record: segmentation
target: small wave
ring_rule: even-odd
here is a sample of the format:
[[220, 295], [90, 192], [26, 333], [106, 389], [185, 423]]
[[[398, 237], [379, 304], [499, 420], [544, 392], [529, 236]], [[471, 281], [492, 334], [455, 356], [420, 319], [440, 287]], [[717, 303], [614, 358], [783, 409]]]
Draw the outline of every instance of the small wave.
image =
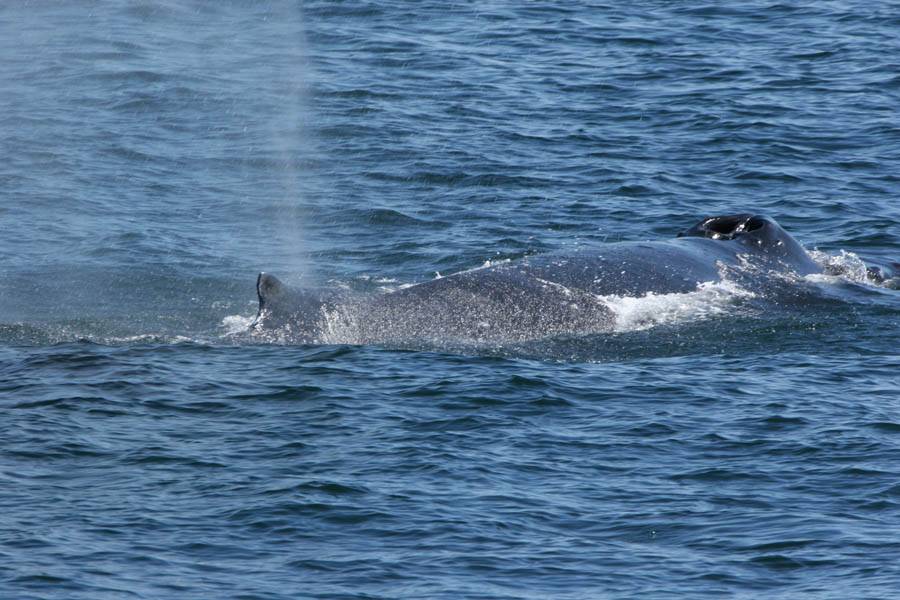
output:
[[87, 321], [75, 323], [46, 323], [38, 324], [16, 323], [0, 323], [0, 342], [30, 346], [45, 346], [72, 343], [86, 343], [112, 346], [150, 344], [161, 344], [165, 345], [191, 343], [202, 344], [214, 341], [201, 335], [192, 337], [170, 333], [151, 333], [117, 334], [106, 331], [104, 323]]
[[107, 345], [124, 345], [147, 344], [164, 344], [169, 345], [191, 343], [204, 343], [202, 339], [180, 335], [169, 335], [147, 333], [122, 336], [110, 336], [91, 338], [84, 338], [92, 342]]

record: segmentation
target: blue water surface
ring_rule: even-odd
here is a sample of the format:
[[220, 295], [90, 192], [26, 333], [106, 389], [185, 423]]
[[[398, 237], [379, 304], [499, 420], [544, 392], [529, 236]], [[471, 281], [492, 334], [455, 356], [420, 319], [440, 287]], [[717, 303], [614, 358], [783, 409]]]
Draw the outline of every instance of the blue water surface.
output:
[[[900, 5], [894, 2], [621, 3], [477, 1], [83, 2], [0, 4], [0, 488], [0, 599], [560, 598], [891, 598], [900, 585], [900, 291], [866, 281], [862, 263], [900, 260]], [[295, 284], [380, 293], [485, 264], [615, 242], [669, 239], [704, 216], [739, 212], [770, 214], [838, 275], [785, 280], [777, 300], [726, 283], [679, 296], [608, 299], [620, 317], [610, 333], [491, 344], [360, 345], [339, 336], [322, 345], [272, 344], [245, 331], [256, 311], [255, 275], [263, 269]]]

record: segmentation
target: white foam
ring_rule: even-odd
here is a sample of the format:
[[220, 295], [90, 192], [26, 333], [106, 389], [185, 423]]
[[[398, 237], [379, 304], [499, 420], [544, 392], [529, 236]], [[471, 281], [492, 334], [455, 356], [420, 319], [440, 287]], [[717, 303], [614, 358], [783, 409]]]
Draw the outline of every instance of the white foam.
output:
[[695, 291], [684, 293], [655, 294], [651, 293], [641, 297], [615, 296], [602, 296], [598, 298], [611, 309], [615, 316], [614, 331], [620, 332], [644, 330], [658, 325], [705, 319], [733, 311], [740, 300], [756, 297], [755, 294], [728, 280], [701, 283]]
[[876, 285], [868, 277], [866, 264], [857, 254], [841, 250], [839, 254], [831, 254], [816, 250], [808, 251], [811, 258], [822, 267], [824, 273], [808, 275], [805, 279], [812, 282], [831, 283], [849, 282], [867, 285]]
[[251, 316], [235, 315], [230, 315], [222, 318], [221, 327], [225, 330], [223, 335], [230, 336], [246, 332], [254, 320], [255, 317]]

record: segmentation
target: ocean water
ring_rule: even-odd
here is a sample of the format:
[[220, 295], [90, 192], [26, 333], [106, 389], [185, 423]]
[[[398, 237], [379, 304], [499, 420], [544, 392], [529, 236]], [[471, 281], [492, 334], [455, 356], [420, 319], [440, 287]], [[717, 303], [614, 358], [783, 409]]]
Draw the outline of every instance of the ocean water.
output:
[[[484, 1], [480, 2], [8, 2], [0, 5], [0, 487], [0, 599], [593, 598], [892, 598], [900, 583], [900, 292], [865, 279], [864, 262], [900, 260], [900, 5], [888, 2], [609, 3]], [[360, 345], [348, 338], [317, 345], [272, 344], [245, 331], [256, 312], [255, 275], [264, 269], [293, 284], [382, 293], [479, 265], [624, 241], [668, 239], [705, 216], [737, 212], [768, 213], [837, 274], [786, 279], [776, 299], [726, 281], [683, 294], [609, 299], [618, 317], [613, 332], [481, 345]]]

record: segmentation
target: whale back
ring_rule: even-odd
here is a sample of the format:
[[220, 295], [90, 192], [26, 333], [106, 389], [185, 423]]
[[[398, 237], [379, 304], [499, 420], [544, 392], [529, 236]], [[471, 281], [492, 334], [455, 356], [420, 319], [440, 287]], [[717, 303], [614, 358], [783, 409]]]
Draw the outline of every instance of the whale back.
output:
[[673, 240], [607, 244], [566, 254], [546, 254], [469, 270], [383, 294], [354, 296], [346, 292], [291, 288], [265, 272], [258, 277], [259, 312], [253, 326], [254, 331], [277, 330], [276, 340], [284, 338], [296, 343], [319, 343], [325, 339], [353, 339], [359, 343], [445, 339], [520, 340], [608, 331], [616, 321], [608, 303], [618, 297], [642, 297], [648, 294], [691, 293], [704, 283], [728, 279], [740, 285], [763, 286], [769, 281], [771, 272], [807, 274], [822, 270], [790, 235], [769, 217], [745, 213], [705, 218]]

